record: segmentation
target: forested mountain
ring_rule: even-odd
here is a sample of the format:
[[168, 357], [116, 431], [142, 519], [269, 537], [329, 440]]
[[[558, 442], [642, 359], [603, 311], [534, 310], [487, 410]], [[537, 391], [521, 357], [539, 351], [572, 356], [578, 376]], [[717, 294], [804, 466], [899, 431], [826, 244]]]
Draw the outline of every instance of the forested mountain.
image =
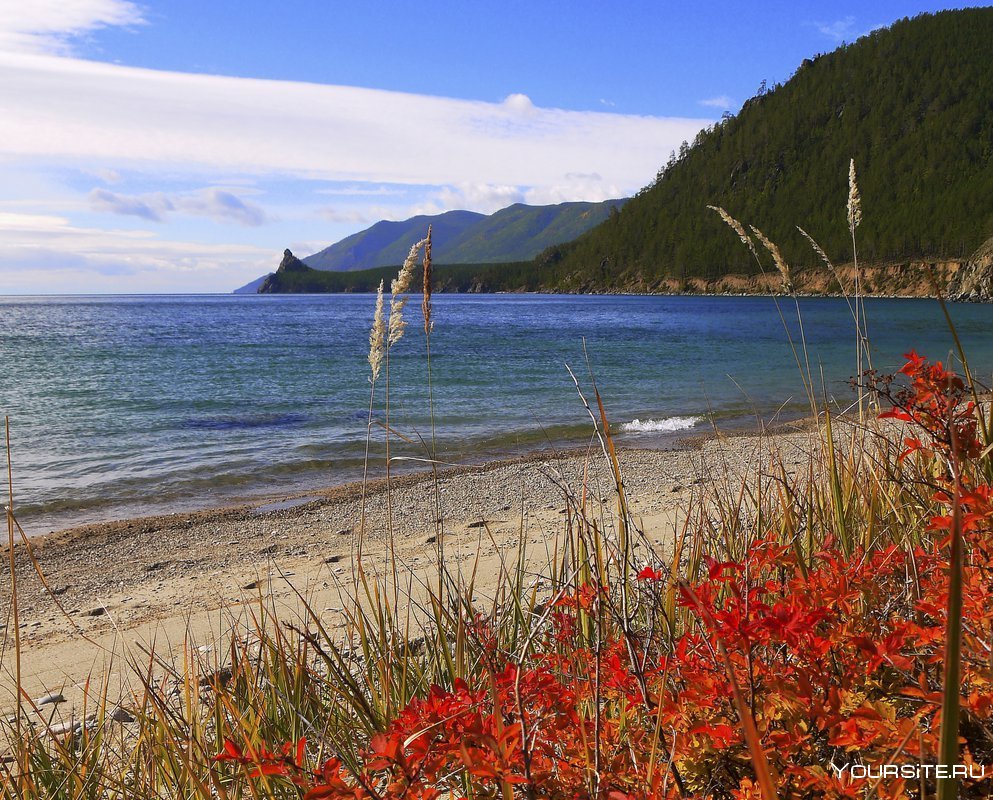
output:
[[338, 271], [370, 268], [402, 263], [411, 245], [426, 234], [428, 225], [432, 226], [435, 240], [434, 257], [438, 264], [506, 262], [531, 259], [547, 247], [572, 240], [607, 218], [612, 208], [620, 206], [624, 200], [611, 200], [600, 203], [578, 202], [544, 206], [515, 204], [489, 215], [466, 211], [452, 211], [437, 215], [421, 215], [400, 222], [382, 221], [302, 260], [311, 268]]
[[758, 227], [780, 244], [787, 259], [798, 266], [813, 265], [817, 259], [793, 226], [802, 225], [839, 262], [850, 259], [852, 247], [845, 220], [849, 159], [855, 158], [865, 218], [859, 230], [859, 255], [869, 262], [967, 257], [993, 230], [993, 8], [943, 12], [903, 20], [826, 55], [805, 61], [787, 83], [750, 99], [736, 116], [728, 117], [701, 134], [661, 169], [656, 179], [609, 220], [574, 242], [547, 250], [537, 260], [542, 285], [574, 290], [654, 286], [666, 278], [715, 278], [728, 273], [751, 274], [757, 269], [745, 247], [706, 206], [719, 204], [740, 220]]
[[371, 226], [303, 259], [304, 263], [315, 269], [337, 271], [359, 270], [402, 263], [412, 244], [424, 236], [429, 225], [433, 226], [439, 244], [459, 239], [465, 231], [486, 218], [483, 214], [461, 210], [456, 210], [437, 215], [420, 215], [401, 221], [380, 221]]
[[[436, 264], [480, 264], [528, 261], [550, 246], [570, 241], [605, 220], [625, 203], [624, 198], [599, 202], [571, 202], [542, 206], [515, 204], [489, 215], [459, 210], [436, 215], [419, 215], [403, 221], [381, 221], [301, 260], [310, 268], [335, 272], [361, 270], [402, 263], [412, 245], [426, 234], [428, 227], [432, 225], [434, 244], [433, 256]], [[347, 279], [308, 277], [309, 285], [350, 286], [356, 283]], [[269, 276], [263, 276], [234, 291], [238, 293], [257, 293]], [[263, 293], [270, 292], [287, 281], [282, 279], [268, 285]]]

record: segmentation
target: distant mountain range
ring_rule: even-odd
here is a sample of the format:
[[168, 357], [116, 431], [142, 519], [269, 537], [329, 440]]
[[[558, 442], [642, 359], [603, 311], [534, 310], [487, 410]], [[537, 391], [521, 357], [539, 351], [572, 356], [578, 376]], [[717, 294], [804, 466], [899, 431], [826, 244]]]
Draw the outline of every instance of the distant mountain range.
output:
[[[403, 262], [412, 244], [424, 236], [430, 224], [433, 231], [433, 257], [436, 264], [478, 264], [528, 261], [550, 246], [570, 241], [604, 221], [625, 203], [623, 198], [598, 203], [574, 202], [543, 206], [515, 204], [489, 215], [461, 210], [435, 215], [419, 215], [403, 221], [381, 221], [318, 252], [301, 259], [304, 264], [316, 270], [340, 272], [399, 265]], [[264, 276], [235, 291], [239, 293], [255, 293], [265, 280]]]

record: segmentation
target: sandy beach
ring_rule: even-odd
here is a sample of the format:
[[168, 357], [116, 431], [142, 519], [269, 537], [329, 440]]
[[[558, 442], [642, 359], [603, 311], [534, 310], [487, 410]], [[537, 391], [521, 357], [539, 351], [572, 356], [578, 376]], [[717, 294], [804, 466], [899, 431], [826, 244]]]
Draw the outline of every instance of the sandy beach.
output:
[[[23, 545], [17, 545], [20, 628], [22, 647], [22, 684], [33, 699], [58, 692], [67, 699], [58, 709], [63, 718], [81, 713], [86, 682], [108, 680], [108, 696], [126, 706], [134, 681], [129, 661], [147, 664], [152, 650], [163, 663], [175, 663], [195, 642], [206, 663], [220, 662], [213, 648], [265, 601], [289, 621], [298, 620], [303, 596], [330, 629], [343, 624], [343, 598], [350, 590], [362, 510], [362, 485], [351, 484], [300, 497], [286, 497], [241, 507], [122, 521], [67, 530], [34, 540], [32, 550], [49, 589], [44, 587]], [[497, 582], [503, 557], [524, 545], [537, 583], [566, 521], [566, 486], [578, 492], [586, 475], [591, 510], [609, 513], [617, 500], [600, 450], [544, 455], [440, 472], [438, 486], [442, 523], [436, 523], [434, 484], [430, 472], [392, 480], [395, 553], [412, 584], [431, 576], [437, 555], [435, 536], [443, 529], [446, 564], [474, 570], [482, 595]], [[806, 471], [810, 439], [798, 422], [771, 436], [700, 437], [671, 450], [621, 449], [619, 456], [632, 509], [646, 537], [644, 559], [650, 561], [649, 546], [665, 549], [684, 514], [708, 483], [758, 476], [774, 450], [785, 464]], [[369, 573], [382, 572], [387, 564], [386, 483], [381, 479], [368, 484], [363, 564]], [[11, 635], [3, 656], [3, 709], [12, 707], [13, 660]], [[9, 618], [9, 595], [2, 610]]]

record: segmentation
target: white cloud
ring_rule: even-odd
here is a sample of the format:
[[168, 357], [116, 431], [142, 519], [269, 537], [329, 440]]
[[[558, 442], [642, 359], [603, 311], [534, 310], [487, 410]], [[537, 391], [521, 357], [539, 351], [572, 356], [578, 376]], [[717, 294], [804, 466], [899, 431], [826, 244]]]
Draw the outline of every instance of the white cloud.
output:
[[123, 0], [27, 0], [27, 2], [0, 2], [0, 51], [28, 53], [67, 54], [71, 53], [71, 40], [104, 27], [137, 25], [144, 22], [141, 12], [134, 3]]
[[704, 99], [698, 101], [698, 104], [705, 107], [720, 109], [729, 109], [732, 104], [731, 98], [727, 95], [721, 95], [710, 98]]
[[118, 171], [110, 169], [98, 169], [93, 171], [94, 176], [98, 178], [106, 184], [116, 184], [121, 182], [122, 178], [121, 174]]
[[173, 208], [164, 195], [160, 194], [143, 198], [118, 194], [105, 189], [92, 189], [89, 195], [91, 207], [95, 210], [108, 213], [136, 216], [150, 221], [163, 222], [163, 213]]
[[437, 214], [448, 210], [457, 209], [476, 211], [482, 213], [491, 213], [512, 204], [526, 201], [526, 192], [519, 187], [510, 185], [478, 184], [463, 182], [457, 185], [442, 187], [429, 195], [428, 201], [412, 208], [409, 216], [420, 214]]
[[261, 207], [220, 188], [214, 187], [191, 193], [171, 195], [160, 192], [136, 196], [120, 194], [101, 188], [94, 188], [89, 195], [91, 207], [95, 210], [107, 213], [135, 216], [151, 221], [163, 222], [168, 214], [172, 212], [205, 217], [221, 222], [234, 222], [241, 225], [254, 227], [266, 223], [267, 216]]
[[0, 153], [20, 159], [56, 159], [98, 168], [162, 171], [235, 172], [248, 175], [275, 174], [347, 182], [425, 185], [483, 184], [549, 188], [561, 184], [563, 175], [577, 171], [597, 172], [626, 192], [639, 188], [653, 176], [669, 151], [696, 134], [709, 120], [652, 117], [538, 108], [521, 94], [497, 104], [347, 87], [162, 72], [46, 56], [0, 54]]
[[844, 41], [850, 43], [879, 29], [885, 27], [885, 23], [879, 23], [860, 29], [856, 29], [856, 18], [850, 15], [833, 22], [817, 22], [811, 23], [820, 33], [838, 43]]
[[41, 286], [49, 293], [85, 292], [162, 291], [175, 290], [178, 281], [189, 291], [228, 291], [272, 269], [279, 259], [279, 251], [247, 245], [227, 244], [207, 244], [163, 239], [149, 231], [132, 231], [79, 227], [63, 217], [5, 212], [0, 212], [0, 294], [37, 291]]
[[352, 207], [346, 208], [324, 207], [317, 210], [318, 216], [331, 223], [362, 224], [370, 223], [385, 219], [393, 219], [395, 212], [387, 209], [375, 207]]
[[535, 113], [537, 110], [530, 98], [525, 94], [519, 93], [515, 93], [506, 97], [503, 103], [504, 107], [516, 114], [529, 116]]
[[407, 189], [393, 188], [386, 186], [373, 186], [354, 184], [352, 185], [339, 187], [321, 188], [314, 190], [315, 194], [352, 197], [359, 196], [401, 196], [407, 193]]
[[457, 209], [489, 214], [514, 204], [547, 205], [573, 201], [579, 198], [593, 202], [619, 198], [626, 195], [617, 185], [604, 182], [598, 173], [573, 172], [563, 175], [559, 181], [549, 185], [526, 187], [504, 184], [491, 184], [462, 182], [457, 184], [431, 188], [421, 202], [397, 206], [327, 207], [320, 209], [318, 213], [321, 218], [334, 223], [368, 224], [382, 220], [400, 220], [419, 215], [434, 215]]
[[831, 22], [820, 22], [814, 23], [818, 31], [823, 35], [837, 42], [854, 39], [853, 33], [855, 22], [855, 16], [849, 15], [845, 17]]
[[879, 29], [885, 27], [885, 23], [880, 23], [863, 28], [859, 30], [856, 26], [856, 17], [852, 15], [830, 22], [819, 22], [807, 23], [812, 25], [822, 34], [836, 43], [846, 42], [850, 43]]

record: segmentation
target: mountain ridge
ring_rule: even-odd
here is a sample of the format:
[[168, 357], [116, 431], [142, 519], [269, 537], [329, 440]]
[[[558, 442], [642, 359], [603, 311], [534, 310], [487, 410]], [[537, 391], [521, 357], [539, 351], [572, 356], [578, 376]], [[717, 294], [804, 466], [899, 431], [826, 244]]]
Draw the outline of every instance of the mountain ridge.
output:
[[[464, 210], [455, 210], [436, 215], [418, 215], [402, 221], [382, 220], [323, 249], [301, 259], [310, 268], [325, 271], [353, 271], [401, 264], [411, 245], [423, 237], [431, 224], [435, 245], [433, 253], [435, 264], [480, 264], [528, 261], [552, 245], [571, 240], [606, 219], [626, 202], [626, 198], [594, 202], [579, 201], [540, 206], [516, 203], [488, 215]], [[256, 293], [268, 276], [263, 276], [237, 289], [234, 293]]]

